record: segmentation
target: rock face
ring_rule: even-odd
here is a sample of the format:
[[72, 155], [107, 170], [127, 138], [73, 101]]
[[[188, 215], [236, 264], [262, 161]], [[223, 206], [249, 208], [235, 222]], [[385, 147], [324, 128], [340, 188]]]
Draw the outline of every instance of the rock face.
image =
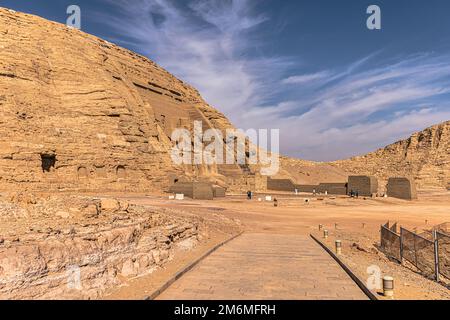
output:
[[77, 30], [27, 14], [19, 13], [0, 8], [0, 135], [0, 189], [11, 189], [26, 185], [32, 188], [65, 190], [158, 191], [164, 190], [173, 183], [173, 178], [181, 176], [197, 179], [204, 177], [226, 185], [255, 184], [254, 173], [237, 165], [211, 166], [176, 166], [172, 163], [169, 152], [172, 147], [170, 137], [174, 128], [192, 129], [194, 121], [201, 121], [204, 130], [211, 128], [222, 130], [233, 127], [222, 114], [204, 102], [197, 91], [144, 57]]
[[443, 188], [447, 187], [450, 180], [450, 120], [441, 124], [433, 126], [413, 135], [408, 139], [397, 142], [377, 151], [366, 155], [332, 163], [336, 167], [354, 174], [363, 174], [376, 176], [380, 184], [380, 189], [386, 190], [387, 180], [391, 177], [413, 177], [419, 189], [434, 187]]
[[107, 289], [123, 284], [123, 280], [150, 273], [165, 264], [174, 256], [176, 248], [186, 242], [196, 244], [208, 230], [199, 217], [178, 212], [166, 212], [161, 209], [144, 208], [113, 199], [99, 199], [71, 196], [62, 197], [56, 196], [36, 198], [28, 193], [11, 196], [7, 199], [0, 199], [0, 233], [2, 237], [0, 244], [0, 299], [78, 299], [99, 298]]

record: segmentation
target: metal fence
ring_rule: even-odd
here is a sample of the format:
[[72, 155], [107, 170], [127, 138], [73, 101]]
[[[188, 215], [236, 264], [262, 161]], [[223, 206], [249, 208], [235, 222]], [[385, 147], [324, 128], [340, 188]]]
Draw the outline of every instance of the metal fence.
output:
[[438, 267], [440, 274], [441, 274], [447, 278], [450, 279], [450, 236], [441, 232], [437, 231], [436, 232], [437, 241], [438, 247]]
[[397, 223], [392, 226], [388, 223], [380, 227], [381, 239], [381, 247], [387, 256], [400, 262], [407, 261], [413, 265], [426, 276], [439, 281], [439, 275], [443, 275], [450, 280], [450, 235], [438, 230], [435, 227], [428, 236], [428, 233], [421, 235], [400, 227], [400, 233], [397, 232]]
[[400, 236], [396, 232], [396, 224], [392, 227], [389, 226], [389, 222], [385, 225], [381, 226], [381, 246], [386, 254], [390, 257], [400, 262], [401, 262], [401, 240]]
[[402, 248], [401, 253], [401, 257], [411, 263], [424, 274], [430, 277], [436, 277], [437, 274], [436, 269], [437, 265], [435, 259], [435, 241], [431, 241], [413, 232], [407, 230], [401, 227], [400, 236]]

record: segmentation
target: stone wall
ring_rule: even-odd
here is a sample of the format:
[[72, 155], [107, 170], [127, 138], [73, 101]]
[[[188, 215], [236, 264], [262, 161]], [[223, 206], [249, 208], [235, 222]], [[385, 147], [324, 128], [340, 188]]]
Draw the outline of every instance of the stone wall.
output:
[[268, 178], [267, 181], [267, 188], [268, 190], [279, 191], [294, 192], [296, 188], [293, 182], [289, 179], [276, 179]]
[[193, 183], [191, 182], [177, 182], [169, 188], [169, 192], [175, 194], [184, 194], [186, 197], [193, 198]]
[[320, 193], [324, 193], [326, 192], [331, 195], [346, 195], [347, 193], [347, 183], [321, 183], [318, 185], [295, 185], [295, 189], [297, 189], [299, 193], [300, 192], [307, 193], [314, 193], [312, 192]]
[[298, 192], [307, 193], [313, 193], [315, 190], [317, 193], [319, 185], [304, 185], [296, 184], [294, 188], [298, 190]]
[[378, 181], [376, 177], [370, 176], [351, 176], [349, 177], [348, 186], [348, 192], [352, 192], [350, 191], [357, 192], [361, 196], [372, 196], [372, 195], [377, 193], [378, 191]]
[[417, 199], [416, 185], [413, 179], [404, 177], [396, 177], [394, 178], [389, 178], [387, 186], [387, 196], [391, 197], [408, 200], [412, 200]]
[[226, 197], [226, 189], [222, 187], [216, 186], [214, 186], [213, 189], [214, 198], [225, 197]]
[[316, 190], [317, 192], [324, 193], [326, 192], [331, 195], [347, 195], [347, 183], [321, 183]]
[[193, 199], [202, 200], [213, 200], [214, 198], [214, 193], [212, 184], [200, 182], [194, 182], [193, 185]]
[[225, 196], [225, 189], [220, 187], [214, 187], [211, 183], [205, 182], [178, 182], [170, 187], [169, 192], [176, 194], [183, 194], [187, 197], [194, 199], [201, 200], [213, 200], [216, 193], [220, 196]]

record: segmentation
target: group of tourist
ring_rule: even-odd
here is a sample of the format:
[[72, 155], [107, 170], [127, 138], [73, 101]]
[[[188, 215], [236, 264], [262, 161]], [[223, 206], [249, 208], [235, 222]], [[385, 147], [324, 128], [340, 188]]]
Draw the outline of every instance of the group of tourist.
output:
[[351, 190], [349, 194], [351, 198], [359, 198], [359, 193], [357, 190], [356, 192], [352, 190]]

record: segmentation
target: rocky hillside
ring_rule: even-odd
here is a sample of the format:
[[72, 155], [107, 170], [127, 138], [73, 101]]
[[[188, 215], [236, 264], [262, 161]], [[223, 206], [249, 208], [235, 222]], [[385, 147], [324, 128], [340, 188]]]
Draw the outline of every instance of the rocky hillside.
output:
[[377, 176], [380, 180], [380, 186], [384, 187], [389, 177], [404, 176], [414, 177], [418, 187], [422, 189], [440, 187], [448, 187], [450, 182], [450, 120], [441, 124], [436, 125], [414, 134], [409, 138], [392, 144], [386, 147], [369, 154], [331, 163], [330, 164], [338, 168], [353, 174], [367, 174]]
[[[212, 127], [222, 130], [232, 126], [224, 116], [205, 102], [197, 91], [145, 57], [78, 30], [31, 15], [0, 8], [0, 135], [0, 189], [9, 190], [23, 184], [37, 189], [80, 190], [160, 191], [166, 189], [178, 177], [220, 176], [217, 166], [175, 166], [171, 160], [169, 152], [172, 147], [170, 136], [175, 128], [192, 129], [194, 121], [202, 122], [204, 130]], [[230, 171], [238, 175], [243, 172], [235, 165]]]
[[280, 173], [275, 178], [281, 179], [285, 178], [289, 178], [297, 184], [308, 185], [313, 185], [321, 183], [340, 183], [348, 181], [348, 173], [339, 168], [326, 163], [320, 163], [285, 157], [281, 157], [280, 163], [281, 165]]

